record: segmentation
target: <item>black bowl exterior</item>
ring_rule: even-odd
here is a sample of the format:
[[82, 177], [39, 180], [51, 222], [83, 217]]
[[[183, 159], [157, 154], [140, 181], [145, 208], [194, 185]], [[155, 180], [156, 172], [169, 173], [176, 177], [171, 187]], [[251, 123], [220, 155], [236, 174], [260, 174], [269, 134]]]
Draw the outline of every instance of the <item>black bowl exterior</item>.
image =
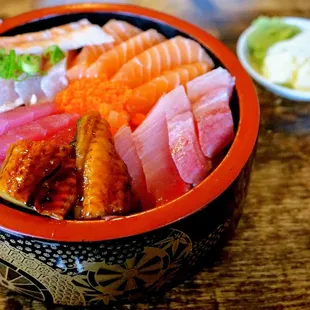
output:
[[171, 225], [157, 230], [136, 236], [108, 241], [78, 243], [52, 242], [23, 236], [3, 231], [0, 232], [0, 284], [25, 296], [32, 297], [45, 302], [66, 305], [109, 305], [117, 303], [126, 303], [158, 293], [178, 283], [193, 274], [199, 266], [211, 263], [214, 258], [214, 254], [218, 252], [231, 235], [240, 218], [249, 182], [253, 154], [238, 177], [224, 193], [202, 210]]

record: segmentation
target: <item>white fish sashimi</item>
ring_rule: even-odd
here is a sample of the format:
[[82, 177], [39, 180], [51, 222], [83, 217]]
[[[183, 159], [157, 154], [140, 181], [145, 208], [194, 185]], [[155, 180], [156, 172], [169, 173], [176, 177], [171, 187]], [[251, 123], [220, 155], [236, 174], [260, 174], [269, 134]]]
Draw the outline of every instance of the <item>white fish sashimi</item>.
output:
[[73, 50], [81, 48], [88, 45], [100, 45], [106, 43], [111, 43], [114, 41], [113, 37], [107, 34], [100, 26], [90, 23], [86, 20], [81, 20], [81, 21], [39, 32], [26, 34], [13, 37], [0, 37], [0, 48], [3, 48], [7, 51], [14, 49], [17, 54], [40, 54], [47, 48], [52, 45], [57, 45], [64, 51]]
[[2, 44], [10, 45], [15, 43], [28, 42], [39, 41], [44, 40], [51, 39], [65, 33], [71, 32], [73, 30], [79, 29], [79, 28], [87, 25], [91, 25], [91, 23], [86, 19], [82, 19], [77, 22], [74, 22], [60, 26], [55, 27], [45, 30], [12, 36], [0, 37], [0, 43]]
[[41, 88], [41, 83], [42, 77], [40, 76], [33, 76], [21, 81], [16, 81], [14, 82], [15, 90], [21, 100], [26, 103], [31, 101], [33, 97], [34, 96], [43, 100], [45, 96]]
[[24, 80], [20, 81], [8, 80], [0, 79], [0, 113], [9, 111], [24, 104], [27, 105], [48, 101], [52, 101], [58, 93], [68, 86], [68, 82], [66, 75], [67, 57], [54, 66], [43, 76], [35, 76], [29, 77]]
[[50, 69], [47, 75], [43, 76], [41, 82], [41, 88], [46, 97], [48, 101], [52, 101], [54, 99], [58, 92], [62, 91], [63, 89], [67, 87], [68, 83], [68, 81], [66, 77], [66, 67], [67, 59], [65, 58]]
[[17, 100], [18, 96], [14, 88], [14, 80], [12, 80], [0, 79], [0, 112], [3, 112], [7, 103], [13, 103]]

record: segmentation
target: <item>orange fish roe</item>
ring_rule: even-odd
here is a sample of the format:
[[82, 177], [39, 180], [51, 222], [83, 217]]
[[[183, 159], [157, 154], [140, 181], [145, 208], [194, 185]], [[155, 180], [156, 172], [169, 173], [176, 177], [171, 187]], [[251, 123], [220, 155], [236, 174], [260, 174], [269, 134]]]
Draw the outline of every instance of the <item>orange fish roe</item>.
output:
[[105, 118], [109, 123], [113, 134], [115, 131], [123, 125], [129, 123], [131, 119], [129, 112], [125, 109], [125, 103], [130, 97], [133, 91], [126, 86], [116, 82], [112, 82], [104, 78], [84, 78], [82, 79], [73, 81], [69, 83], [68, 87], [56, 96], [55, 103], [58, 109], [62, 111], [78, 113], [78, 114], [82, 115], [88, 111], [92, 110], [96, 110], [100, 112], [101, 116]]
[[132, 114], [131, 120], [131, 124], [134, 126], [137, 126], [143, 122], [146, 117], [144, 114], [140, 113], [134, 113], [136, 114]]

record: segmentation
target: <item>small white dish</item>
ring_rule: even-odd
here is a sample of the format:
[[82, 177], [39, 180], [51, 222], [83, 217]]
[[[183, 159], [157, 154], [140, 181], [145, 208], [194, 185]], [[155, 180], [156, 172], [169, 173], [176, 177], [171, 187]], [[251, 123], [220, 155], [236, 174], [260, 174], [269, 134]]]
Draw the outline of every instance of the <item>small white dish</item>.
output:
[[[237, 45], [237, 55], [241, 63], [250, 76], [258, 83], [260, 84], [270, 91], [279, 96], [290, 100], [299, 101], [310, 101], [310, 92], [294, 90], [280, 85], [278, 85], [269, 81], [253, 68], [249, 61], [247, 43], [247, 38], [250, 33], [254, 30], [254, 26], [249, 26], [241, 35], [238, 40]], [[310, 20], [305, 18], [291, 17], [283, 17], [284, 22], [289, 24], [298, 26], [303, 30], [310, 30]]]

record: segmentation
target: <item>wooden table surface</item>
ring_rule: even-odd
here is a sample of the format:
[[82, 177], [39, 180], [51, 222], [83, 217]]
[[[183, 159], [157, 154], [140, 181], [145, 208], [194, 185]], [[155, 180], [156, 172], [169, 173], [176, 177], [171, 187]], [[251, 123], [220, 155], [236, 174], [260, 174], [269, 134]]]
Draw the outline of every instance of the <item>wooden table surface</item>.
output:
[[[190, 309], [201, 310], [226, 309], [230, 310], [239, 309], [310, 309], [310, 168], [310, 103], [301, 103], [284, 100], [257, 86], [261, 107], [261, 129], [256, 162], [245, 210], [234, 239], [224, 249], [221, 258], [213, 268], [206, 269], [184, 284], [177, 287], [152, 304], [141, 304], [134, 306], [125, 306], [120, 309]], [[197, 24], [213, 33], [234, 51], [238, 35], [248, 26], [252, 19], [262, 14], [273, 15], [310, 17], [310, 0], [304, 0], [173, 0], [137, 1], [112, 1], [116, 2], [127, 2], [152, 7], [178, 16]], [[24, 298], [0, 288], [0, 309], [63, 309], [59, 307], [45, 306], [39, 302]], [[36, 1], [18, 0], [10, 1], [0, 0], [0, 16], [7, 17], [35, 7], [62, 3], [71, 1], [40, 0]]]

